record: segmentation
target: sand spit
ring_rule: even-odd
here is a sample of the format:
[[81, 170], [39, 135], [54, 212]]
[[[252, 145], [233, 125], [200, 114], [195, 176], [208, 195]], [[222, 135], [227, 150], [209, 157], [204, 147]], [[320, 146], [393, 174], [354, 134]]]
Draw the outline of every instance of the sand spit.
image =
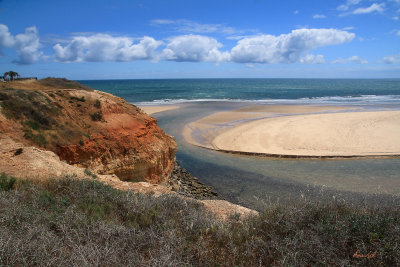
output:
[[[187, 141], [193, 144], [220, 151], [253, 155], [264, 155], [277, 157], [300, 158], [314, 157], [318, 158], [347, 157], [394, 156], [400, 155], [400, 111], [352, 111], [344, 107], [325, 107], [289, 105], [287, 106], [250, 106], [233, 111], [217, 113], [187, 125], [184, 130], [184, 135]], [[276, 117], [277, 114], [285, 116]]]
[[153, 114], [170, 110], [178, 109], [180, 107], [178, 106], [140, 106], [141, 109], [146, 113], [150, 115]]

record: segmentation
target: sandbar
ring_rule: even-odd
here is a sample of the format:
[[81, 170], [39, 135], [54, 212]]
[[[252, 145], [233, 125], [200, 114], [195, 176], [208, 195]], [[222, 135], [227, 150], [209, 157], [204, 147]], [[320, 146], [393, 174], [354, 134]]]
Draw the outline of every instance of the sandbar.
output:
[[184, 138], [190, 143], [208, 148], [227, 152], [250, 153], [262, 154], [274, 156], [278, 155], [286, 156], [311, 157], [386, 156], [400, 155], [400, 110], [384, 111], [350, 110], [355, 108], [325, 106], [321, 107], [313, 106], [287, 105], [277, 106], [251, 106], [232, 111], [217, 113], [187, 125], [184, 130]]
[[157, 113], [166, 111], [171, 110], [177, 109], [180, 107], [178, 106], [174, 106], [160, 105], [158, 106], [140, 106], [140, 110], [141, 109], [146, 113], [150, 115]]

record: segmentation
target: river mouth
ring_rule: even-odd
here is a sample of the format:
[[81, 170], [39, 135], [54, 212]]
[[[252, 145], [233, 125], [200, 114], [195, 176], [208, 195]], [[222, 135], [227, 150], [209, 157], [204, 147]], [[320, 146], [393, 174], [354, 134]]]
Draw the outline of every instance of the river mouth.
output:
[[348, 200], [362, 200], [367, 196], [390, 199], [391, 196], [400, 194], [400, 158], [348, 159], [280, 159], [243, 155], [233, 155], [194, 146], [186, 141], [182, 134], [184, 127], [189, 123], [217, 112], [233, 110], [246, 106], [247, 102], [205, 102], [181, 103], [179, 109], [171, 110], [151, 115], [158, 119], [158, 124], [169, 134], [174, 136], [178, 144], [177, 161], [193, 175], [198, 177], [201, 182], [213, 186], [220, 196], [235, 203], [260, 210], [265, 202], [272, 201], [294, 201], [308, 192], [312, 196], [319, 197], [323, 196], [329, 198], [333, 195], [342, 197]]

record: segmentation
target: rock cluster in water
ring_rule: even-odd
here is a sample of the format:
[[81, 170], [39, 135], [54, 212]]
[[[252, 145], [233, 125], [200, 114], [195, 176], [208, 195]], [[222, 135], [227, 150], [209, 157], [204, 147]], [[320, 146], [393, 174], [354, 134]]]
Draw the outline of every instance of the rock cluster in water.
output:
[[215, 191], [214, 192], [212, 187], [199, 182], [197, 177], [192, 176], [189, 172], [178, 164], [174, 168], [170, 177], [168, 181], [168, 186], [172, 191], [176, 192], [181, 195], [197, 199], [220, 199]]

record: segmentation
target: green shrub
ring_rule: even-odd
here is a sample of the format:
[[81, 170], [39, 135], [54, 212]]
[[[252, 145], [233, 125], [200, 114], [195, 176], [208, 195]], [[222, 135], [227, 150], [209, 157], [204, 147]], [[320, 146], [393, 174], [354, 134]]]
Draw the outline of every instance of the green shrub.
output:
[[85, 169], [84, 172], [84, 174], [94, 179], [97, 179], [98, 177], [96, 174], [87, 169]]
[[40, 123], [36, 121], [27, 121], [26, 124], [27, 126], [34, 130], [39, 130], [40, 128]]
[[4, 173], [3, 172], [0, 176], [0, 190], [4, 191], [8, 191], [14, 188], [14, 183], [15, 185], [16, 179], [13, 177], [9, 177]]
[[94, 121], [99, 121], [103, 120], [102, 112], [100, 111], [98, 112], [94, 112], [96, 113], [91, 114], [91, 119]]
[[31, 141], [39, 146], [44, 147], [46, 147], [48, 143], [44, 135], [43, 136], [40, 132], [36, 134], [32, 132], [32, 130], [28, 128], [29, 129], [25, 128], [24, 131], [24, 138], [31, 140]]
[[100, 100], [97, 99], [94, 105], [95, 107], [100, 109], [101, 108], [101, 104]]
[[73, 96], [69, 98], [72, 100], [77, 100], [75, 101], [85, 102], [86, 100], [84, 96], [80, 97], [80, 98]]

